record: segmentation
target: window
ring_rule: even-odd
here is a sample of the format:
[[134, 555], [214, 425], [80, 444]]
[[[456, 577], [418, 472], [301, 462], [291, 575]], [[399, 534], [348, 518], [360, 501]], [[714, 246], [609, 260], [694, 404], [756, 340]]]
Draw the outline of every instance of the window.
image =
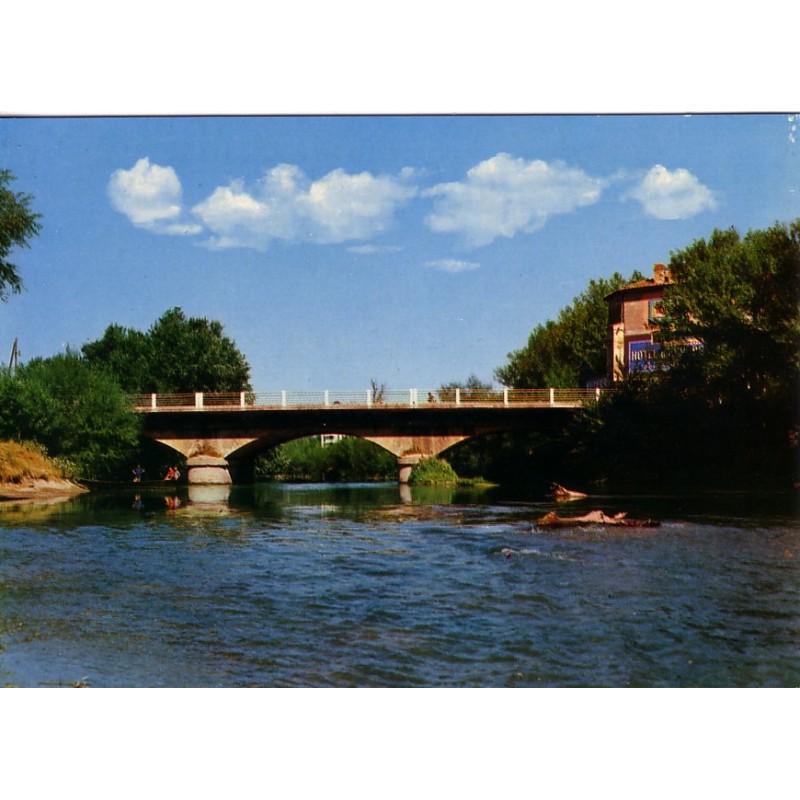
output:
[[662, 307], [663, 299], [659, 298], [649, 300], [648, 305], [648, 322], [652, 323], [657, 321], [661, 317], [663, 316], [663, 312]]

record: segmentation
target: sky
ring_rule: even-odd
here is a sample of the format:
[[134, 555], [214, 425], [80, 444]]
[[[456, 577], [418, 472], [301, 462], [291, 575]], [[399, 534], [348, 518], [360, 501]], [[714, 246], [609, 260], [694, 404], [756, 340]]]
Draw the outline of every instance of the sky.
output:
[[474, 375], [488, 382], [510, 353], [524, 346], [533, 327], [555, 317], [594, 278], [644, 271], [717, 228], [736, 227], [741, 233], [800, 217], [799, 114], [721, 115], [409, 115], [0, 118], [0, 165], [15, 174], [14, 190], [31, 194], [43, 228], [28, 248], [12, 253], [26, 288], [0, 307], [0, 359], [18, 338], [22, 360], [59, 353], [99, 338], [110, 323], [146, 330], [169, 308], [220, 321], [250, 363], [254, 390], [361, 390], [374, 380], [392, 389], [433, 388]]

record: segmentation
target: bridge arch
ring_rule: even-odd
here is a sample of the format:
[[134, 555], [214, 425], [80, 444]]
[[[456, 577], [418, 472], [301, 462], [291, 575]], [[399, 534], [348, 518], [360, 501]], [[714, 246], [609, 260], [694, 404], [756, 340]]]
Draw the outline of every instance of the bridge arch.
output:
[[425, 458], [435, 457], [453, 446], [471, 437], [463, 434], [432, 436], [366, 435], [362, 432], [344, 429], [310, 428], [306, 430], [288, 432], [276, 431], [254, 438], [175, 439], [159, 437], [155, 440], [181, 454], [186, 460], [189, 483], [227, 484], [232, 482], [231, 468], [236, 462], [249, 461], [265, 450], [294, 440], [331, 433], [357, 438], [373, 443], [396, 457], [398, 468], [398, 482], [407, 483], [413, 467]]

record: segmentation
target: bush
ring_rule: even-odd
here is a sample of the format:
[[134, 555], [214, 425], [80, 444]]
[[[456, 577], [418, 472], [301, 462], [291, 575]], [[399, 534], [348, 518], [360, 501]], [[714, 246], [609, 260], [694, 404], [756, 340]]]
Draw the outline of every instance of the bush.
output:
[[421, 460], [413, 469], [408, 482], [413, 485], [456, 485], [459, 481], [458, 476], [449, 463], [445, 459], [430, 458]]
[[138, 444], [139, 422], [117, 382], [108, 374], [92, 368], [75, 353], [68, 353], [46, 359], [35, 359], [11, 373], [5, 372], [0, 375], [0, 438], [35, 441], [44, 447], [50, 456], [59, 461], [72, 463], [78, 476], [85, 478], [104, 478], [116, 473], [134, 456]]

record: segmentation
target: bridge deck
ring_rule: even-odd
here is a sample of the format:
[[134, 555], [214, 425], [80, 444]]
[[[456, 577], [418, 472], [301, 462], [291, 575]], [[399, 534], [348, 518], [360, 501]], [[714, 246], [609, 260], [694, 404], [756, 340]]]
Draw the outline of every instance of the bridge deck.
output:
[[279, 409], [311, 410], [424, 408], [428, 409], [481, 408], [498, 408], [549, 407], [575, 408], [597, 400], [605, 389], [543, 389], [521, 390], [516, 389], [490, 390], [447, 389], [427, 390], [411, 389], [404, 392], [387, 392], [376, 394], [369, 390], [362, 392], [268, 392], [153, 394], [132, 396], [133, 405], [138, 412], [147, 413], [186, 411], [259, 411]]

